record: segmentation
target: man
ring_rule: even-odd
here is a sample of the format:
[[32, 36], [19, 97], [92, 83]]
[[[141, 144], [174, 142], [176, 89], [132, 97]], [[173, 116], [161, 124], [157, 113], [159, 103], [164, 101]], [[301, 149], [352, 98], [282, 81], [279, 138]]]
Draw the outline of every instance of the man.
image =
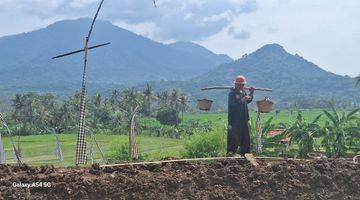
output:
[[249, 95], [245, 92], [244, 87], [246, 83], [246, 77], [239, 75], [241, 76], [237, 76], [234, 82], [235, 87], [230, 91], [228, 99], [228, 125], [227, 148], [227, 154], [230, 156], [234, 154], [238, 153], [238, 147], [240, 144], [240, 154], [245, 156], [245, 153], [250, 153], [250, 137], [248, 123], [249, 117], [248, 108], [247, 104], [251, 102], [253, 98], [254, 88], [250, 86], [249, 91], [250, 91]]

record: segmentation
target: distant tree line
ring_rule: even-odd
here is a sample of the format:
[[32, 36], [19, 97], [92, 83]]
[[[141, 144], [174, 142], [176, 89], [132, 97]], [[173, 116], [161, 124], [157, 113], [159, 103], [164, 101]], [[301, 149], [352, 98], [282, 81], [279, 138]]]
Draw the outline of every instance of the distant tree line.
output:
[[[185, 94], [175, 89], [155, 93], [151, 86], [148, 83], [143, 90], [133, 88], [129, 88], [121, 91], [114, 89], [107, 98], [97, 93], [87, 99], [86, 126], [94, 131], [99, 130], [108, 130], [114, 133], [127, 132], [130, 127], [131, 114], [137, 106], [140, 106], [140, 116], [158, 119], [162, 124], [167, 124], [178, 125], [181, 119], [180, 114], [186, 111], [188, 106]], [[10, 111], [5, 114], [12, 130], [20, 135], [40, 134], [49, 133], [53, 128], [58, 132], [69, 132], [77, 130], [79, 117], [80, 93], [78, 92], [64, 100], [59, 99], [51, 93], [42, 94], [31, 92], [30, 93], [16, 94], [11, 101], [11, 106]]]
[[284, 107], [291, 108], [310, 109], [320, 109], [318, 108], [325, 109], [331, 109], [331, 108], [330, 104], [337, 108], [344, 109], [350, 109], [354, 108], [359, 107], [359, 104], [350, 99], [344, 100], [345, 99], [327, 98], [302, 98], [304, 99], [299, 99], [293, 102], [294, 103], [289, 103]]

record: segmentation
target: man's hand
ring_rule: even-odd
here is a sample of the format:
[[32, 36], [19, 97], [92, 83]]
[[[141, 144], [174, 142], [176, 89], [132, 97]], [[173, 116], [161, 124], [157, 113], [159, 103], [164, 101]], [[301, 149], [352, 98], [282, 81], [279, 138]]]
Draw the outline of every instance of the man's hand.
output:
[[253, 94], [255, 90], [255, 88], [253, 87], [251, 87], [249, 88], [250, 94]]
[[252, 99], [252, 97], [248, 95], [244, 96], [241, 100], [243, 102], [245, 102]]

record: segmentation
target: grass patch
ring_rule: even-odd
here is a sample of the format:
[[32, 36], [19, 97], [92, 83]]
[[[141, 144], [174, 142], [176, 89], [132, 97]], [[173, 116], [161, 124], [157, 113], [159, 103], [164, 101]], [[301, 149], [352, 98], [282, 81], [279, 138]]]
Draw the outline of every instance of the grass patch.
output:
[[[53, 135], [44, 135], [22, 136], [20, 139], [20, 145], [22, 152], [22, 161], [31, 165], [37, 165], [52, 164], [56, 166], [62, 166], [62, 167], [74, 165], [75, 161], [76, 134], [62, 134], [58, 136], [61, 142], [64, 159], [63, 163], [57, 160], [54, 154], [55, 144], [55, 139]], [[183, 151], [183, 144], [184, 140], [167, 138], [144, 136], [138, 136], [137, 141], [139, 153], [146, 154], [146, 160], [158, 160], [167, 157], [179, 157], [181, 156], [180, 152]], [[95, 136], [105, 155], [108, 154], [114, 150], [114, 148], [120, 148], [121, 145], [128, 144], [128, 136], [124, 135], [112, 135], [100, 134]], [[8, 137], [3, 137], [5, 150], [7, 158], [7, 163], [14, 163], [12, 148]], [[94, 143], [94, 159], [97, 163], [101, 161], [101, 155]], [[89, 142], [87, 146], [89, 149]], [[15, 141], [17, 141], [17, 137]]]

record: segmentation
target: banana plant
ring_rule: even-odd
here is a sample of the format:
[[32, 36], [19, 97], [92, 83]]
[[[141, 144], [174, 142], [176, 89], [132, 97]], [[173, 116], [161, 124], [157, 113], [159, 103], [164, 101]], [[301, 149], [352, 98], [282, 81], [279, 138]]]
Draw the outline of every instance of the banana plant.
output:
[[315, 142], [315, 138], [320, 136], [321, 130], [320, 126], [318, 124], [319, 119], [321, 118], [322, 114], [318, 115], [312, 122], [308, 123], [304, 118], [300, 110], [297, 115], [297, 117], [295, 121], [290, 127], [286, 129], [286, 135], [290, 137], [290, 144], [297, 144], [298, 146], [298, 153], [299, 157], [303, 158], [307, 158], [309, 153], [313, 152], [316, 147]]
[[322, 144], [326, 151], [327, 156], [332, 157], [344, 157], [347, 149], [346, 140], [350, 141], [350, 145], [352, 140], [358, 139], [360, 138], [359, 133], [360, 129], [357, 123], [352, 123], [359, 119], [359, 115], [358, 117], [357, 114], [360, 110], [360, 108], [354, 110], [347, 114], [344, 112], [341, 113], [337, 112], [333, 105], [331, 105], [332, 112], [326, 111], [328, 110], [323, 110], [323, 112], [327, 117], [329, 121], [326, 122], [325, 126], [322, 131], [323, 139]]
[[[261, 125], [261, 133], [260, 140], [258, 140], [258, 136], [259, 136], [257, 132], [256, 121], [254, 118], [250, 118], [249, 122], [249, 126], [251, 138], [251, 147], [253, 148], [259, 146], [263, 147], [262, 151], [263, 151], [267, 148], [273, 148], [275, 143], [280, 143], [280, 140], [284, 138], [282, 137], [271, 138], [266, 135], [266, 133], [275, 128], [275, 124], [271, 122], [273, 122], [274, 117], [271, 117], [265, 121], [266, 122]], [[254, 151], [257, 149], [251, 149]]]

